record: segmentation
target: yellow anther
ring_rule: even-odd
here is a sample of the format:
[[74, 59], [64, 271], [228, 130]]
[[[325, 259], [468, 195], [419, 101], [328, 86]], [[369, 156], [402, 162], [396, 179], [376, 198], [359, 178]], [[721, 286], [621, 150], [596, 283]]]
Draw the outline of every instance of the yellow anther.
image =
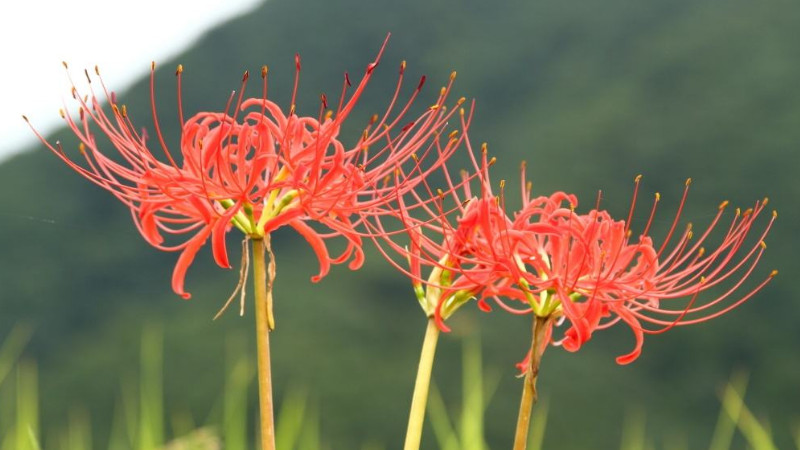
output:
[[706, 282], [706, 278], [705, 276], [701, 276], [700, 279], [700, 284], [704, 284]]
[[462, 104], [466, 101], [466, 98], [464, 97], [460, 97], [457, 102], [456, 101], [457, 105], [458, 106]]
[[437, 188], [437, 192], [438, 196], [443, 197], [444, 195], [443, 191], [439, 188]]
[[416, 153], [413, 153], [412, 152], [411, 157], [415, 162], [419, 162], [419, 159]]
[[774, 270], [770, 273], [769, 277], [771, 278], [775, 277], [778, 273], [778, 270]]
[[655, 200], [656, 202], [660, 201], [660, 194], [661, 193], [657, 192], [655, 194]]
[[746, 217], [752, 214], [753, 210], [752, 208], [748, 208], [747, 211], [746, 209], [742, 215], [744, 217]]
[[441, 105], [437, 104], [433, 104], [435, 105], [431, 105], [429, 109], [431, 110], [435, 110], [439, 109]]
[[453, 71], [450, 76], [450, 79], [451, 81], [455, 79], [457, 75], [457, 72], [455, 71]]
[[78, 147], [79, 150], [81, 154], [85, 154], [86, 152], [86, 148], [85, 144], [81, 142]]
[[626, 239], [629, 239], [630, 238], [632, 234], [632, 230], [628, 229], [626, 232]]
[[465, 114], [465, 112], [464, 108], [461, 108], [459, 111], [460, 116], [463, 118]]
[[122, 116], [122, 117], [126, 118], [127, 116], [127, 108], [125, 104], [123, 104], [121, 108]]
[[767, 197], [765, 197], [762, 202], [762, 206], [764, 206], [768, 204], [769, 202], [769, 198]]
[[64, 119], [66, 116], [65, 111], [63, 109], [59, 109], [59, 114], [62, 119]]
[[692, 179], [691, 178], [687, 178], [686, 183], [685, 181], [685, 186], [687, 186], [687, 187], [692, 183]]
[[505, 181], [504, 179], [500, 181], [499, 185], [501, 190], [504, 189], [506, 181], [506, 179]]
[[488, 152], [488, 144], [485, 142], [481, 144], [481, 151], [484, 155], [485, 154]]
[[766, 241], [760, 241], [759, 245], [760, 245], [762, 249], [766, 249], [767, 247], [766, 243], [764, 242]]
[[489, 160], [488, 165], [491, 166], [495, 164], [497, 159], [495, 158], [497, 157], [493, 157]]
[[458, 134], [458, 130], [454, 130], [449, 134], [448, 139], [452, 139], [456, 137]]
[[327, 110], [324, 117], [324, 120], [329, 120], [331, 119], [333, 115], [333, 111], [331, 110]]
[[66, 61], [62, 61], [62, 64], [65, 69], [68, 69], [68, 65]]
[[117, 115], [121, 114], [120, 113], [119, 109], [116, 104], [111, 104], [113, 112]]
[[693, 232], [691, 230], [687, 232], [687, 240], [691, 240], [693, 236]]
[[262, 78], [266, 78], [268, 71], [269, 70], [267, 65], [263, 65], [261, 69], [261, 76]]
[[183, 68], [182, 64], [178, 64], [175, 72], [176, 76], [182, 73], [183, 72]]
[[401, 71], [405, 70], [407, 64], [405, 60], [404, 59], [401, 63]]
[[526, 184], [526, 189], [527, 191], [531, 191], [532, 189], [532, 181], [528, 181]]
[[773, 210], [772, 213], [773, 218], [777, 218], [778, 215], [777, 210]]
[[295, 104], [292, 104], [290, 108], [289, 114], [292, 115], [294, 115], [295, 114], [296, 106]]
[[729, 203], [729, 202], [727, 199], [720, 204], [718, 208], [719, 210], [723, 210]]
[[94, 70], [96, 74], [96, 75], [100, 76], [99, 66], [97, 65], [94, 66]]
[[741, 210], [738, 206], [735, 211], [735, 215], [738, 216], [741, 214]]
[[705, 248], [703, 247], [701, 247], [698, 251], [698, 255], [697, 253], [698, 258], [703, 256], [705, 252]]
[[155, 70], [155, 65], [156, 65], [155, 61], [151, 61], [151, 71]]
[[634, 183], [639, 183], [642, 177], [642, 175], [640, 174], [636, 176], [634, 180], [636, 182]]

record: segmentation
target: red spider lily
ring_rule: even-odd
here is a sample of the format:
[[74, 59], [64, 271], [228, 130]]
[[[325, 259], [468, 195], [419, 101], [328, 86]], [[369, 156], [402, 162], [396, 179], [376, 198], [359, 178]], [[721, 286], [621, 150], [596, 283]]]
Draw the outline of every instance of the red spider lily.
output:
[[[260, 98], [243, 98], [248, 76], [245, 72], [239, 95], [232, 94], [223, 112], [202, 112], [184, 121], [180, 92], [183, 67], [177, 66], [178, 104], [181, 125], [180, 156], [170, 150], [161, 132], [155, 107], [154, 64], [151, 71], [151, 101], [156, 136], [164, 156], [163, 161], [151, 150], [146, 133], [138, 133], [125, 108], [99, 79], [103, 95], [98, 97], [93, 90], [84, 98], [73, 86], [73, 98], [78, 102], [79, 122], [62, 110], [62, 117], [81, 142], [80, 148], [83, 161], [73, 160], [58, 143], [52, 145], [34, 130], [49, 149], [78, 173], [107, 190], [130, 208], [136, 225], [144, 238], [157, 249], [181, 252], [173, 273], [172, 289], [185, 298], [191, 297], [184, 289], [185, 273], [199, 250], [211, 237], [214, 259], [222, 267], [230, 267], [224, 235], [234, 226], [256, 240], [287, 224], [307, 240], [319, 258], [320, 270], [314, 281], [326, 275], [331, 265], [350, 260], [352, 270], [362, 265], [361, 235], [357, 231], [359, 210], [377, 207], [414, 188], [426, 175], [445, 161], [460, 145], [462, 138], [452, 134], [443, 145], [439, 140], [456, 108], [445, 107], [455, 74], [441, 91], [435, 103], [414, 120], [402, 122], [425, 82], [424, 76], [406, 102], [398, 102], [406, 62], [401, 63], [396, 90], [382, 116], [374, 115], [356, 144], [348, 149], [339, 139], [339, 132], [371, 78], [387, 42], [368, 66], [361, 80], [348, 96], [352, 85], [347, 73], [336, 111], [328, 110], [327, 98], [323, 94], [318, 118], [298, 116], [294, 107], [300, 71], [300, 58], [296, 57], [296, 74], [291, 106], [287, 113], [267, 98], [267, 67], [262, 68], [263, 91]], [[392, 176], [405, 165], [420, 166], [417, 161], [435, 153], [436, 159], [427, 168], [399, 177]], [[340, 256], [330, 257], [325, 240], [342, 235], [349, 244]], [[91, 128], [96, 127], [119, 153], [112, 157], [102, 153]], [[177, 245], [166, 244], [165, 236], [187, 236]], [[308, 224], [315, 221], [329, 231], [320, 232]], [[104, 98], [110, 105], [110, 112], [101, 104]]]
[[[454, 180], [446, 165], [440, 165], [440, 177], [444, 182], [444, 189], [432, 189], [429, 179], [422, 182], [417, 189], [411, 189], [404, 192], [395, 191], [395, 201], [379, 205], [361, 212], [369, 229], [368, 235], [376, 243], [379, 250], [394, 267], [411, 279], [418, 299], [423, 310], [428, 317], [435, 317], [440, 328], [447, 330], [442, 322], [460, 306], [479, 292], [482, 285], [477, 267], [472, 267], [468, 260], [469, 248], [476, 241], [487, 241], [488, 237], [480, 233], [478, 225], [481, 216], [486, 217], [499, 210], [491, 199], [491, 192], [488, 182], [488, 168], [491, 163], [486, 159], [485, 145], [480, 166], [475, 158], [468, 139], [462, 135], [474, 167], [475, 173], [461, 172], [461, 180]], [[477, 177], [481, 185], [481, 198], [476, 198], [471, 195], [470, 182]], [[421, 165], [416, 165], [411, 172], [422, 172]], [[462, 128], [467, 128], [467, 121], [462, 113]], [[405, 173], [398, 171], [396, 177], [408, 177]], [[466, 239], [465, 235], [471, 235], [472, 239]]]
[[[720, 224], [728, 202], [723, 202], [712, 220], [697, 239], [690, 223], [682, 233], [676, 233], [690, 184], [688, 180], [676, 215], [661, 245], [657, 247], [649, 232], [660, 196], [656, 195], [647, 224], [637, 239], [631, 239], [630, 223], [633, 215], [640, 178], [638, 176], [628, 220], [614, 220], [610, 214], [597, 208], [586, 214], [576, 214], [577, 198], [562, 193], [530, 200], [529, 190], [524, 193], [524, 206], [516, 215], [511, 229], [523, 232], [524, 237], [516, 240], [514, 258], [518, 260], [518, 270], [509, 272], [508, 277], [519, 281], [514, 298], [526, 300], [530, 308], [519, 312], [532, 312], [541, 317], [561, 317], [570, 324], [560, 342], [567, 351], [576, 351], [589, 339], [595, 330], [607, 328], [621, 321], [632, 329], [636, 340], [635, 350], [616, 359], [619, 364], [629, 364], [641, 354], [644, 334], [659, 334], [676, 326], [700, 323], [722, 315], [749, 299], [776, 275], [776, 271], [742, 295], [735, 295], [755, 269], [766, 247], [764, 240], [776, 217], [774, 212], [756, 239], [746, 239], [767, 204], [766, 198], [744, 212], [737, 209], [719, 243], [710, 251], [705, 247]], [[525, 230], [545, 223], [556, 229], [545, 233]], [[722, 291], [704, 299], [699, 295], [710, 289], [722, 287]]]
[[[444, 331], [450, 331], [443, 321], [468, 300], [476, 298], [481, 309], [487, 309], [486, 297], [500, 295], [505, 289], [501, 280], [506, 280], [509, 263], [501, 256], [511, 254], [507, 239], [498, 239], [498, 233], [511, 229], [512, 223], [505, 213], [501, 198], [492, 193], [488, 170], [495, 160], [487, 158], [486, 144], [482, 146], [480, 163], [474, 156], [469, 141], [465, 139], [467, 150], [471, 159], [473, 172], [461, 171], [461, 180], [455, 181], [445, 165], [440, 166], [444, 189], [433, 189], [428, 180], [421, 183], [419, 189], [397, 194], [395, 202], [367, 210], [364, 214], [371, 229], [370, 237], [376, 242], [380, 251], [393, 266], [411, 279], [419, 302], [427, 316], [435, 318], [438, 327]], [[532, 227], [543, 233], [550, 230], [551, 226], [544, 224]], [[480, 191], [476, 194], [472, 193], [471, 184], [474, 180], [478, 182]]]

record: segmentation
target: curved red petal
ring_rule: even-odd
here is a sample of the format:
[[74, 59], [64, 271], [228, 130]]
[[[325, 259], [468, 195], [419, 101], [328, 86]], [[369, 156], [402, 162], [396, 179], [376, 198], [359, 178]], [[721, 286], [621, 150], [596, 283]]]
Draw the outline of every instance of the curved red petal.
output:
[[191, 298], [191, 294], [185, 292], [184, 287], [185, 276], [189, 267], [193, 261], [195, 256], [199, 250], [205, 243], [210, 233], [209, 227], [205, 227], [197, 234], [188, 241], [187, 241], [183, 250], [177, 261], [173, 271], [172, 282], [172, 288], [175, 293], [186, 299]]
[[293, 228], [309, 243], [316, 255], [320, 265], [320, 269], [319, 273], [311, 278], [311, 282], [317, 282], [325, 276], [329, 272], [330, 266], [330, 258], [324, 241], [317, 232], [313, 230], [310, 226], [299, 220], [294, 220], [288, 223]]

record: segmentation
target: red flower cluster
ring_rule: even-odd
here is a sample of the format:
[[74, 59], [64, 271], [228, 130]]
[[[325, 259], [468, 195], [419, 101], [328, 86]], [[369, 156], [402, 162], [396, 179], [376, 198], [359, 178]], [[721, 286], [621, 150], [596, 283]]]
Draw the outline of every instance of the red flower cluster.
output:
[[[224, 237], [233, 225], [251, 238], [260, 239], [281, 226], [289, 225], [307, 240], [319, 258], [320, 270], [315, 281], [327, 274], [330, 265], [350, 261], [350, 268], [359, 268], [363, 261], [361, 235], [357, 230], [360, 210], [378, 207], [413, 188], [457, 149], [463, 139], [456, 133], [444, 133], [448, 121], [465, 99], [461, 98], [450, 110], [445, 106], [455, 75], [441, 91], [434, 104], [413, 121], [403, 121], [424, 83], [424, 76], [406, 102], [398, 102], [406, 62], [401, 64], [396, 90], [383, 115], [374, 115], [359, 140], [349, 149], [338, 139], [341, 127], [352, 111], [373, 74], [385, 46], [386, 41], [374, 61], [368, 65], [360, 82], [353, 88], [346, 73], [341, 97], [335, 110], [328, 110], [327, 98], [323, 94], [318, 118], [298, 116], [294, 108], [301, 62], [296, 56], [296, 74], [292, 104], [287, 113], [267, 97], [267, 67], [262, 68], [263, 87], [261, 98], [243, 98], [248, 76], [246, 72], [238, 95], [232, 94], [223, 112], [202, 112], [184, 121], [180, 95], [178, 103], [181, 125], [179, 153], [170, 150], [161, 132], [155, 106], [153, 66], [151, 73], [151, 101], [156, 136], [164, 158], [155, 155], [145, 132], [139, 133], [127, 114], [127, 110], [99, 79], [103, 94], [83, 97], [73, 86], [73, 98], [78, 102], [79, 122], [62, 110], [61, 115], [80, 141], [81, 160], [72, 160], [59, 143], [51, 144], [37, 134], [50, 150], [78, 173], [112, 193], [130, 209], [141, 236], [158, 249], [181, 252], [173, 274], [172, 289], [186, 299], [190, 296], [184, 289], [185, 273], [199, 250], [210, 237], [217, 265], [230, 267]], [[349, 244], [340, 256], [330, 257], [325, 240], [342, 235]], [[117, 155], [104, 154], [92, 130], [95, 126], [117, 151]], [[418, 167], [427, 154], [436, 156], [426, 170], [408, 170], [408, 176], [394, 176], [405, 166]], [[179, 244], [169, 244], [165, 236], [185, 236]], [[183, 69], [180, 65], [176, 73], [180, 90]], [[328, 231], [317, 231], [308, 222], [320, 224]], [[105, 99], [110, 106], [110, 113], [102, 104]], [[442, 144], [440, 136], [449, 136]]]
[[[442, 178], [446, 189], [433, 189], [428, 180], [421, 183], [420, 192], [411, 189], [405, 193], [397, 192], [396, 201], [362, 212], [371, 231], [370, 236], [384, 256], [400, 271], [411, 278], [419, 303], [428, 317], [434, 317], [441, 329], [448, 330], [444, 322], [455, 310], [474, 297], [479, 296], [494, 282], [494, 273], [488, 262], [497, 259], [494, 251], [495, 239], [492, 232], [509, 224], [501, 206], [493, 195], [488, 180], [488, 169], [495, 161], [488, 159], [485, 144], [482, 149], [482, 158], [480, 162], [476, 160], [468, 139], [464, 139], [469, 155], [472, 159], [473, 172], [462, 171], [460, 180], [455, 180], [444, 163], [434, 178]], [[478, 196], [472, 195], [470, 183], [474, 180], [481, 184]]]
[[[398, 101], [405, 70], [401, 63], [397, 87], [383, 115], [374, 115], [356, 143], [348, 149], [338, 136], [378, 65], [385, 43], [354, 89], [346, 73], [342, 93], [334, 111], [323, 94], [318, 117], [297, 116], [295, 106], [301, 59], [297, 58], [292, 105], [287, 112], [267, 98], [267, 67], [262, 68], [262, 96], [245, 99], [246, 72], [238, 95], [232, 94], [223, 112], [202, 112], [185, 121], [179, 94], [181, 136], [178, 154], [170, 150], [160, 129], [155, 103], [153, 66], [150, 87], [155, 132], [164, 160], [152, 153], [146, 133], [137, 131], [126, 111], [99, 78], [102, 94], [83, 97], [73, 88], [80, 120], [62, 111], [62, 117], [81, 142], [82, 161], [73, 160], [58, 143], [51, 145], [37, 133], [48, 148], [74, 170], [110, 192], [131, 209], [135, 224], [146, 240], [158, 249], [182, 252], [173, 272], [172, 290], [186, 298], [184, 276], [200, 248], [210, 239], [217, 265], [230, 267], [224, 236], [234, 226], [251, 238], [259, 240], [283, 225], [292, 227], [309, 242], [319, 260], [320, 270], [314, 281], [326, 275], [331, 265], [348, 261], [354, 270], [363, 264], [362, 240], [366, 235], [376, 241], [386, 257], [412, 280], [423, 311], [445, 330], [444, 320], [473, 297], [482, 310], [490, 310], [489, 298], [510, 312], [556, 319], [545, 323], [569, 324], [558, 343], [575, 352], [598, 330], [622, 321], [635, 332], [635, 350], [617, 359], [620, 364], [630, 363], [640, 355], [644, 333], [659, 333], [677, 325], [693, 324], [714, 318], [740, 305], [771, 280], [775, 272], [741, 296], [735, 294], [752, 272], [765, 250], [764, 240], [774, 220], [775, 213], [755, 240], [747, 238], [766, 205], [766, 199], [743, 212], [737, 209], [726, 231], [715, 233], [728, 203], [723, 203], [706, 229], [695, 239], [691, 225], [677, 232], [689, 184], [661, 246], [649, 234], [659, 199], [657, 195], [644, 230], [635, 237], [630, 229], [639, 185], [638, 178], [628, 219], [618, 221], [598, 206], [584, 215], [576, 213], [577, 197], [561, 192], [533, 199], [522, 169], [522, 208], [510, 217], [505, 211], [504, 196], [492, 194], [486, 146], [477, 160], [465, 135], [472, 117], [462, 109], [463, 97], [450, 109], [445, 105], [456, 73], [440, 92], [436, 102], [413, 121], [403, 121], [424, 84], [424, 76], [406, 102]], [[445, 163], [464, 142], [473, 169], [454, 180]], [[330, 257], [325, 240], [339, 235], [349, 243], [341, 255]], [[113, 157], [103, 153], [91, 128], [97, 128], [118, 152]], [[445, 132], [449, 120], [458, 120], [462, 132]], [[704, 247], [719, 233], [725, 233], [711, 251]], [[706, 300], [699, 301], [701, 292], [722, 287]], [[166, 242], [170, 236], [184, 236], [177, 245]], [[433, 179], [443, 180], [443, 189], [433, 189]], [[179, 66], [176, 73], [180, 90], [183, 69]], [[479, 192], [473, 195], [470, 184], [478, 182]], [[110, 113], [101, 103], [108, 101]]]
[[[753, 271], [766, 247], [764, 240], [776, 216], [774, 212], [756, 239], [747, 240], [748, 235], [767, 204], [767, 200], [756, 202], [754, 207], [743, 212], [737, 209], [719, 242], [709, 251], [705, 246], [715, 236], [713, 232], [721, 222], [727, 203], [723, 202], [712, 220], [696, 239], [690, 222], [677, 237], [676, 233], [691, 181], [687, 182], [677, 213], [661, 245], [656, 245], [649, 232], [660, 196], [656, 195], [645, 229], [636, 238], [629, 229], [635, 204], [635, 194], [627, 220], [616, 220], [606, 211], [595, 209], [585, 214], [576, 214], [577, 199], [562, 193], [527, 201], [515, 218], [514, 229], [524, 230], [529, 226], [545, 223], [554, 227], [556, 231], [542, 234], [527, 233], [526, 243], [518, 247], [520, 269], [518, 273], [520, 290], [526, 297], [534, 313], [544, 317], [551, 315], [565, 318], [570, 324], [560, 342], [567, 351], [577, 351], [591, 336], [594, 330], [607, 328], [621, 321], [631, 327], [636, 339], [635, 348], [628, 354], [616, 358], [619, 364], [628, 364], [640, 356], [644, 334], [658, 334], [675, 326], [699, 323], [722, 315], [744, 302], [771, 280], [776, 271], [744, 294], [733, 296]], [[698, 301], [701, 293], [720, 286], [724, 289]], [[646, 327], [647, 323], [658, 327], [654, 329]], [[637, 176], [635, 193], [640, 184]]]
[[[448, 177], [445, 192], [434, 197], [438, 206], [447, 195], [454, 195], [456, 207], [430, 209], [424, 195], [416, 194], [395, 210], [409, 237], [410, 247], [397, 244], [397, 233], [388, 233], [383, 226], [374, 227], [392, 250], [410, 261], [410, 270], [403, 270], [415, 282], [415, 289], [426, 313], [435, 316], [442, 330], [448, 330], [443, 322], [454, 310], [473, 297], [483, 311], [490, 311], [489, 299], [510, 312], [555, 319], [547, 324], [567, 324], [562, 339], [552, 340], [552, 330], [547, 331], [546, 340], [574, 352], [590, 339], [595, 330], [607, 328], [621, 321], [632, 329], [637, 343], [633, 351], [616, 359], [619, 364], [628, 364], [640, 355], [644, 334], [661, 333], [675, 326], [699, 323], [726, 313], [751, 297], [774, 277], [775, 271], [744, 294], [735, 294], [754, 270], [766, 247], [764, 240], [776, 216], [774, 212], [756, 238], [747, 239], [767, 204], [766, 198], [743, 212], [737, 209], [725, 231], [714, 232], [722, 221], [727, 202], [721, 204], [715, 216], [697, 238], [690, 223], [678, 234], [678, 227], [690, 184], [688, 180], [676, 214], [661, 244], [656, 245], [650, 231], [660, 197], [657, 193], [645, 229], [635, 236], [630, 229], [641, 177], [636, 180], [631, 208], [626, 220], [617, 220], [598, 207], [584, 214], [575, 213], [578, 202], [574, 195], [558, 192], [548, 197], [531, 198], [531, 189], [522, 169], [522, 208], [510, 218], [504, 211], [503, 195], [495, 197], [491, 192], [484, 152], [484, 163], [478, 176], [467, 177], [457, 186]], [[455, 192], [468, 184], [470, 178], [480, 179], [481, 195], [473, 198], [465, 188], [466, 200], [459, 199]], [[700, 294], [711, 289], [718, 289], [707, 299], [701, 299]], [[430, 267], [430, 274], [426, 279], [421, 272], [423, 266]], [[717, 238], [718, 242], [707, 249], [708, 242]], [[517, 301], [524, 307], [512, 306]]]

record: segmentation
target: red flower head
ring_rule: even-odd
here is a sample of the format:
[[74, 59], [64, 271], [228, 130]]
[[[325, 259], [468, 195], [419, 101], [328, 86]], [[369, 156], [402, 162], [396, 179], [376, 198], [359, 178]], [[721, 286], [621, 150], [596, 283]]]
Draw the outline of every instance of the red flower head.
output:
[[[80, 149], [84, 161], [73, 160], [57, 142], [54, 146], [37, 133], [48, 148], [74, 170], [113, 194], [130, 208], [136, 225], [145, 239], [158, 249], [181, 252], [173, 274], [172, 290], [189, 299], [184, 289], [184, 277], [198, 250], [211, 238], [214, 257], [219, 266], [230, 267], [224, 237], [233, 225], [251, 238], [260, 239], [281, 226], [290, 225], [308, 241], [319, 259], [320, 270], [314, 281], [326, 275], [330, 265], [350, 260], [352, 270], [362, 265], [361, 235], [356, 231], [358, 212], [390, 201], [393, 195], [413, 189], [427, 173], [418, 171], [406, 176], [393, 176], [404, 164], [418, 166], [420, 160], [435, 152], [436, 161], [431, 162], [428, 170], [434, 170], [461, 144], [461, 138], [451, 136], [444, 145], [439, 139], [456, 109], [444, 106], [456, 74], [441, 91], [435, 103], [416, 119], [401, 123], [424, 84], [425, 76], [405, 103], [397, 103], [406, 63], [401, 63], [397, 87], [382, 116], [374, 115], [358, 141], [349, 149], [338, 139], [340, 131], [373, 74], [385, 46], [386, 41], [374, 61], [368, 65], [360, 82], [353, 88], [346, 73], [342, 93], [335, 110], [329, 110], [327, 97], [323, 94], [318, 118], [296, 115], [295, 104], [301, 61], [296, 57], [296, 75], [291, 107], [286, 112], [267, 98], [267, 67], [262, 68], [262, 97], [244, 99], [243, 93], [249, 76], [245, 73], [239, 95], [232, 94], [223, 112], [202, 112], [184, 121], [180, 93], [178, 104], [181, 126], [179, 153], [170, 149], [161, 133], [155, 107], [154, 65], [151, 72], [151, 98], [155, 134], [165, 158], [156, 157], [145, 132], [138, 133], [125, 108], [99, 79], [103, 94], [84, 97], [73, 86], [73, 98], [78, 102], [79, 122], [62, 110], [62, 117], [81, 142]], [[329, 256], [325, 240], [341, 235], [349, 242], [345, 251], [337, 257]], [[102, 152], [93, 132], [95, 126], [119, 153], [112, 157]], [[165, 235], [186, 236], [179, 244], [166, 244]], [[178, 65], [177, 75], [179, 92], [183, 69]], [[317, 231], [309, 222], [324, 226], [328, 231]], [[104, 98], [110, 105], [110, 112], [101, 104]]]
[[[501, 247], [506, 241], [496, 239], [496, 231], [510, 228], [512, 223], [503, 210], [501, 199], [492, 193], [488, 170], [495, 160], [487, 158], [486, 144], [482, 146], [480, 163], [474, 156], [469, 141], [465, 140], [473, 168], [473, 172], [461, 171], [461, 180], [454, 180], [445, 165], [440, 166], [441, 172], [421, 183], [419, 189], [396, 194], [396, 202], [367, 210], [365, 215], [372, 231], [371, 236], [384, 256], [400, 271], [410, 278], [421, 307], [428, 317], [433, 317], [441, 330], [449, 331], [444, 321], [466, 302], [474, 298], [478, 299], [479, 306], [486, 309], [485, 297], [495, 295], [498, 291], [496, 284], [498, 267], [504, 263], [498, 256], [509, 252]], [[442, 189], [433, 189], [430, 185], [432, 179], [441, 179], [444, 184]], [[473, 195], [471, 183], [476, 181], [479, 185], [479, 192]]]
[[[659, 334], [675, 326], [699, 323], [722, 315], [750, 298], [774, 277], [776, 271], [742, 295], [734, 295], [754, 270], [766, 247], [764, 240], [776, 216], [774, 212], [756, 239], [747, 240], [748, 235], [767, 204], [766, 198], [744, 212], [737, 209], [719, 243], [707, 250], [705, 246], [721, 232], [713, 233], [721, 222], [728, 202], [723, 202], [707, 227], [696, 237], [690, 223], [681, 234], [676, 233], [690, 184], [688, 180], [676, 215], [661, 245], [656, 245], [649, 233], [660, 197], [657, 193], [645, 229], [634, 239], [630, 229], [640, 178], [638, 176], [628, 220], [616, 220], [606, 211], [595, 209], [585, 214], [576, 214], [577, 198], [559, 192], [553, 196], [530, 199], [527, 190], [521, 211], [516, 214], [512, 228], [524, 236], [516, 239], [514, 258], [518, 258], [520, 270], [506, 275], [518, 279], [518, 298], [525, 299], [530, 311], [541, 317], [557, 317], [570, 324], [560, 342], [567, 351], [576, 351], [591, 338], [593, 332], [623, 322], [631, 328], [636, 338], [634, 351], [617, 358], [619, 364], [628, 364], [640, 355], [644, 334]], [[543, 224], [552, 227], [552, 231], [526, 230]], [[706, 299], [700, 295], [711, 288], [720, 289]], [[654, 330], [645, 324], [656, 325]]]

